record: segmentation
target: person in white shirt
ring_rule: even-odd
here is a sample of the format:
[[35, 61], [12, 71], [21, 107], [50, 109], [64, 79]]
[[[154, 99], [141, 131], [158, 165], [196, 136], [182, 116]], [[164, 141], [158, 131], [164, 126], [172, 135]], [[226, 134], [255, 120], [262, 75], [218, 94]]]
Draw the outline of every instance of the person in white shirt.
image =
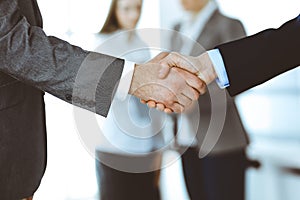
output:
[[[160, 199], [159, 194], [158, 182], [159, 178], [159, 169], [161, 162], [161, 155], [158, 150], [165, 144], [160, 130], [162, 119], [165, 114], [153, 109], [149, 114], [149, 108], [140, 103], [139, 99], [131, 95], [127, 95], [125, 100], [114, 97], [110, 110], [106, 119], [104, 120], [101, 131], [103, 135], [96, 150], [96, 171], [98, 179], [100, 199], [119, 200], [127, 199], [134, 200], [147, 199], [152, 200], [156, 200]], [[97, 41], [95, 51], [98, 52], [122, 58], [137, 63], [143, 63], [150, 59], [150, 52], [148, 46], [140, 37], [135, 29], [141, 14], [142, 0], [113, 0], [109, 11], [108, 16], [100, 33], [94, 35], [94, 41]]]

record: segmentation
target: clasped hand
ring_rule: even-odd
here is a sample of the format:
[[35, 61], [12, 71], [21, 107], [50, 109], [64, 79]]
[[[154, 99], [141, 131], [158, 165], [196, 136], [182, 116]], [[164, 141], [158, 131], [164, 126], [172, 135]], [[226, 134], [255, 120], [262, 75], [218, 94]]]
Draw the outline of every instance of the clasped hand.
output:
[[149, 107], [155, 107], [159, 110], [169, 113], [174, 112], [178, 113], [182, 112], [190, 106], [192, 102], [198, 99], [200, 95], [205, 93], [206, 89], [206, 84], [208, 84], [214, 80], [216, 76], [211, 62], [206, 52], [198, 57], [184, 56], [178, 53], [168, 53], [164, 52], [161, 53], [153, 59], [146, 63], [134, 66], [135, 68], [129, 93], [140, 98], [142, 103], [147, 103]]

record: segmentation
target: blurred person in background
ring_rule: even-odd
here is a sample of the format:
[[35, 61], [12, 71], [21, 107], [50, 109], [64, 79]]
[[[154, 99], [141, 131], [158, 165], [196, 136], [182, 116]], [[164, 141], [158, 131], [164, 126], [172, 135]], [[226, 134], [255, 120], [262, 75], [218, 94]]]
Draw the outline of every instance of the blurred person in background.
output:
[[[160, 153], [153, 153], [159, 146], [163, 144], [163, 138], [158, 132], [153, 129], [154, 124], [157, 128], [159, 126], [149, 117], [149, 108], [141, 104], [139, 99], [129, 94], [124, 101], [119, 100], [115, 97], [107, 117], [104, 121], [102, 127], [102, 140], [96, 150], [96, 170], [98, 181], [100, 200], [122, 200], [126, 199], [135, 200], [156, 200], [160, 199], [158, 184], [159, 178], [159, 170], [152, 170], [155, 168], [159, 168], [161, 163], [161, 157]], [[95, 36], [98, 40], [97, 45], [96, 52], [104, 53], [109, 55], [121, 57], [134, 62], [142, 63], [150, 59], [150, 53], [145, 42], [142, 41], [135, 29], [140, 18], [142, 6], [142, 0], [113, 0], [109, 11], [108, 16], [100, 33]], [[122, 166], [128, 165], [149, 166], [154, 166], [143, 172], [139, 170], [135, 172], [130, 169], [127, 172]], [[160, 115], [159, 111], [151, 110]], [[109, 163], [104, 159], [107, 158]], [[154, 155], [147, 155], [152, 153]]]
[[[205, 136], [212, 134], [213, 129], [209, 129], [212, 115], [212, 107], [211, 98], [222, 98], [222, 92], [215, 82], [208, 86], [207, 93], [199, 98], [198, 103], [194, 106], [199, 106], [200, 114], [199, 126], [196, 131], [191, 123], [199, 114], [198, 109], [191, 109], [180, 115], [173, 117], [175, 129], [173, 130], [178, 130], [177, 135], [177, 142], [180, 148], [190, 146], [182, 155], [182, 164], [188, 193], [189, 193], [191, 200], [201, 199], [202, 200], [244, 200], [245, 175], [244, 175], [247, 164], [247, 160], [245, 151], [248, 141], [246, 134], [233, 98], [226, 93], [226, 116], [224, 125], [222, 132], [218, 141], [209, 154], [203, 158], [199, 158], [199, 148], [203, 146]], [[181, 3], [186, 12], [185, 18], [179, 23], [175, 25], [174, 29], [200, 44], [204, 48], [199, 48], [195, 45], [181, 40], [176, 33], [174, 34], [171, 41], [171, 49], [186, 55], [190, 55], [195, 56], [199, 55], [207, 49], [212, 49], [218, 44], [230, 41], [245, 36], [245, 31], [243, 26], [240, 21], [225, 16], [220, 13], [217, 3], [213, 0], [181, 0]], [[222, 112], [221, 109], [215, 108], [215, 112]], [[223, 105], [213, 105], [217, 107]]]

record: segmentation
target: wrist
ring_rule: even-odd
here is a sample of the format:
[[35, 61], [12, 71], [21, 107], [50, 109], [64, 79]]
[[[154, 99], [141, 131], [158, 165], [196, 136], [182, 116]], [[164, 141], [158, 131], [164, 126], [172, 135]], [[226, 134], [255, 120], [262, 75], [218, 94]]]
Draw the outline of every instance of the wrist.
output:
[[217, 74], [214, 67], [213, 63], [210, 58], [207, 52], [206, 52], [197, 57], [198, 61], [199, 59], [200, 67], [198, 73], [199, 74], [197, 74], [200, 79], [204, 81], [207, 85], [214, 81], [217, 77]]
[[134, 67], [133, 75], [130, 86], [128, 93], [129, 94], [133, 95], [134, 91], [136, 91], [137, 87], [136, 84], [137, 86], [136, 82], [137, 82], [136, 78], [136, 74], [138, 66], [138, 64], [135, 64]]

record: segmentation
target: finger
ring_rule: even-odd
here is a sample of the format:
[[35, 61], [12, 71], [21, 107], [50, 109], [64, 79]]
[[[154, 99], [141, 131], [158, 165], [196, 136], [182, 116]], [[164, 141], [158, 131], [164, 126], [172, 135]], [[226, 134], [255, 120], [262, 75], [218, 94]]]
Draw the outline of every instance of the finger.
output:
[[193, 75], [187, 75], [186, 79], [185, 79], [187, 84], [192, 87], [196, 90], [201, 94], [204, 94], [206, 91], [206, 85], [204, 81], [203, 81], [199, 78]]
[[171, 53], [159, 62], [160, 63], [162, 67], [159, 72], [159, 78], [163, 79], [164, 78], [169, 74], [170, 68], [174, 67], [172, 66], [177, 66], [176, 61], [177, 59], [178, 61], [178, 55], [175, 53], [173, 52]]
[[151, 108], [155, 108], [156, 106], [156, 102], [151, 100], [147, 102], [148, 107]]
[[163, 59], [169, 55], [169, 52], [162, 52], [160, 53], [154, 57], [154, 58], [149, 61], [151, 62], [158, 63], [159, 62]]
[[155, 105], [157, 104], [156, 101], [152, 100], [150, 100], [146, 102], [148, 103], [146, 104], [150, 103], [149, 104], [157, 106]]
[[161, 65], [161, 70], [160, 68], [158, 76], [161, 80], [162, 79], [166, 78], [167, 74], [168, 75], [171, 68], [170, 66], [164, 63], [162, 64]]
[[193, 76], [190, 77], [192, 78], [187, 78], [186, 81], [187, 84], [193, 88], [201, 95], [203, 95], [206, 91], [206, 86], [205, 82], [198, 78]]
[[191, 87], [187, 85], [187, 87], [182, 91], [182, 95], [186, 96], [188, 98], [193, 101], [199, 100], [198, 99], [200, 95], [200, 93], [198, 91]]
[[168, 65], [170, 67], [176, 67], [181, 68], [188, 71], [192, 73], [196, 73], [198, 72], [198, 68], [192, 63], [192, 60], [196, 58], [192, 57], [190, 57], [182, 55], [176, 52], [175, 52], [170, 53], [170, 54], [160, 61], [160, 64], [164, 65]]
[[[171, 70], [174, 70], [178, 72], [185, 80], [187, 84], [197, 90], [200, 94], [204, 94], [206, 90], [206, 85], [204, 81], [203, 81], [198, 77], [193, 74], [190, 73], [184, 70], [178, 68], [174, 68]], [[191, 98], [195, 100], [197, 99], [195, 99], [189, 96]]]
[[180, 104], [175, 102], [170, 108], [176, 113], [182, 113], [184, 110], [185, 109], [183, 105]]
[[169, 108], [165, 108], [164, 111], [165, 113], [169, 114], [173, 113], [173, 110]]
[[165, 105], [161, 103], [157, 103], [156, 105], [156, 109], [160, 111], [164, 111], [165, 107]]
[[199, 92], [200, 92], [200, 95], [202, 95], [206, 93], [207, 89], [207, 85], [204, 83], [204, 87], [201, 88]]
[[145, 104], [147, 104], [147, 101], [142, 99], [140, 99], [140, 103]]
[[191, 105], [192, 103], [192, 99], [191, 99], [183, 94], [179, 94], [181, 95], [177, 95], [178, 103], [185, 107], [187, 107]]

